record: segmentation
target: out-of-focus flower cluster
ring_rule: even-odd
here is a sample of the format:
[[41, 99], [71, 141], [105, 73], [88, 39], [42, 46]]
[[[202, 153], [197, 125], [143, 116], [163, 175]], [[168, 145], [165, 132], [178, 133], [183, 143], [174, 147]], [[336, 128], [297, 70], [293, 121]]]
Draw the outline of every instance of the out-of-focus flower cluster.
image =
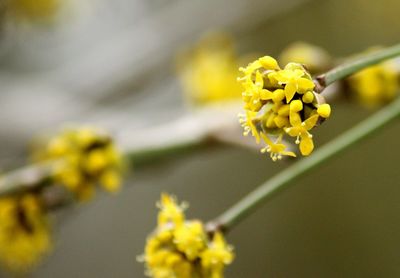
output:
[[1, 198], [0, 201], [0, 262], [7, 269], [16, 273], [23, 273], [28, 271], [38, 263], [50, 250], [52, 246], [49, 221], [42, 207], [40, 200], [34, 194], [25, 194], [25, 195]]
[[187, 51], [179, 56], [178, 65], [179, 76], [185, 92], [190, 103], [196, 105], [200, 105], [224, 101], [240, 100], [241, 91], [241, 87], [236, 80], [238, 67], [240, 63], [239, 58], [234, 50], [233, 43], [229, 36], [221, 34], [213, 34], [205, 37], [192, 49]]
[[206, 278], [218, 278], [223, 277], [223, 271], [226, 265], [230, 264], [233, 260], [234, 256], [231, 247], [226, 243], [222, 233], [216, 232], [210, 240], [201, 221], [195, 220], [186, 220], [184, 213], [184, 204], [179, 205], [173, 197], [163, 194], [159, 205], [160, 211], [158, 217], [158, 225], [155, 231], [148, 237], [144, 254], [141, 259], [145, 262], [148, 276], [158, 278], [168, 278], [172, 277], [181, 278], [197, 277]]
[[287, 64], [292, 62], [299, 63], [307, 67], [307, 70], [312, 74], [322, 73], [332, 67], [332, 58], [326, 50], [318, 46], [303, 42], [294, 42], [286, 47], [281, 53], [278, 60], [282, 64]]
[[308, 155], [313, 151], [314, 147], [313, 139], [310, 131], [319, 123], [330, 116], [331, 110], [330, 105], [322, 102], [322, 97], [314, 92], [315, 86], [309, 73], [300, 63], [288, 63], [282, 70], [275, 59], [269, 56], [264, 56], [251, 63], [245, 68], [240, 68], [243, 74], [239, 79], [245, 89], [242, 96], [246, 113], [240, 116], [240, 121], [245, 130], [244, 135], [252, 134], [258, 142], [262, 139], [267, 146], [261, 152], [268, 152], [274, 161], [283, 157], [281, 156], [296, 156], [294, 152], [287, 150], [288, 146], [283, 143], [282, 139], [284, 135], [296, 138], [294, 143], [299, 144], [299, 148], [302, 155]]
[[121, 181], [122, 159], [121, 154], [116, 147], [111, 137], [105, 131], [92, 127], [84, 127], [77, 129], [65, 129], [57, 135], [50, 139], [44, 147], [36, 150], [33, 157], [38, 161], [46, 161], [53, 160], [57, 162], [54, 172], [54, 180], [58, 182], [74, 193], [80, 200], [89, 200], [93, 195], [96, 184], [100, 184], [104, 189], [110, 192], [115, 192], [119, 190]]
[[63, 3], [58, 0], [5, 0], [3, 5], [6, 13], [14, 18], [18, 20], [31, 21], [45, 21], [50, 20], [57, 16], [60, 6]]
[[394, 60], [388, 61], [367, 68], [356, 73], [347, 80], [349, 87], [352, 96], [356, 98], [359, 102], [368, 107], [375, 107], [389, 102], [395, 98], [398, 94], [400, 89], [399, 82], [399, 65]]

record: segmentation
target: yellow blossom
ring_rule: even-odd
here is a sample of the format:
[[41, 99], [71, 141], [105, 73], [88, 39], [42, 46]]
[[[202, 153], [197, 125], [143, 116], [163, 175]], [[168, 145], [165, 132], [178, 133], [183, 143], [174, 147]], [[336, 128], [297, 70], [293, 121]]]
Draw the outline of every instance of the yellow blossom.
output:
[[160, 211], [158, 215], [158, 225], [164, 225], [170, 223], [174, 224], [175, 225], [179, 225], [183, 223], [185, 217], [184, 216], [184, 212], [185, 206], [184, 204], [178, 205], [174, 197], [164, 193], [161, 196], [161, 200], [158, 204]]
[[257, 128], [255, 123], [255, 119], [257, 114], [256, 112], [248, 111], [246, 111], [246, 114], [239, 114], [239, 121], [242, 126], [244, 130], [243, 134], [244, 136], [248, 136], [251, 133], [256, 139], [257, 143], [258, 143], [260, 139], [260, 135]]
[[306, 65], [308, 70], [312, 73], [319, 73], [329, 69], [332, 63], [332, 59], [326, 50], [322, 48], [308, 43], [302, 42], [294, 42], [284, 49], [281, 53], [279, 57], [279, 62], [283, 64], [287, 64], [293, 62], [301, 64]]
[[204, 250], [206, 241], [206, 237], [202, 223], [199, 221], [187, 221], [181, 225], [177, 226], [174, 231], [174, 242], [177, 248], [180, 252], [184, 253], [188, 260], [191, 261], [195, 260], [199, 255], [202, 250]]
[[263, 134], [260, 134], [267, 145], [265, 148], [261, 149], [261, 152], [266, 152], [270, 153], [270, 156], [273, 161], [275, 161], [279, 159], [282, 159], [282, 156], [289, 156], [296, 157], [295, 153], [294, 153], [290, 151], [285, 151], [287, 147], [285, 144], [281, 143], [282, 141], [282, 134], [278, 136], [276, 142], [272, 142], [271, 139], [269, 139], [267, 135]]
[[59, 10], [61, 4], [60, 0], [9, 0], [8, 4], [8, 8], [11, 15], [16, 17], [18, 19], [31, 20], [29, 21], [36, 20], [45, 21], [54, 18]]
[[234, 50], [231, 38], [222, 34], [214, 34], [207, 36], [200, 41], [196, 47], [180, 57], [179, 62], [179, 76], [185, 92], [190, 102], [195, 105], [202, 105], [217, 102], [235, 100], [240, 100], [241, 90], [240, 84], [236, 83], [237, 70], [239, 63], [239, 59]]
[[204, 271], [206, 277], [215, 278], [219, 278], [223, 277], [223, 272], [224, 266], [230, 264], [234, 260], [234, 255], [232, 251], [232, 247], [227, 244], [223, 236], [219, 231], [214, 234], [213, 240], [209, 244], [208, 248], [201, 254], [201, 261]]
[[302, 154], [306, 156], [310, 154], [314, 148], [313, 139], [312, 141], [312, 136], [309, 132], [317, 123], [319, 115], [314, 115], [309, 118], [302, 123], [299, 113], [294, 112], [290, 114], [290, 122], [292, 126], [285, 130], [289, 135], [296, 138], [295, 144], [300, 144], [300, 150]]
[[372, 66], [358, 72], [349, 78], [348, 81], [351, 91], [360, 102], [368, 107], [375, 107], [389, 102], [396, 97], [400, 88], [398, 79], [399, 75], [399, 70], [394, 61], [388, 61], [377, 65]]
[[145, 249], [144, 255], [139, 258], [146, 264], [146, 274], [151, 277], [158, 278], [188, 278], [192, 277], [205, 278], [222, 278], [224, 268], [233, 261], [233, 256], [232, 248], [226, 244], [222, 233], [216, 233], [211, 241], [210, 240], [201, 221], [195, 220], [186, 220], [183, 211], [182, 205], [178, 205], [175, 198], [163, 193], [159, 204], [160, 210], [158, 217], [158, 225], [154, 232], [148, 237]]
[[301, 65], [293, 63], [290, 63], [282, 70], [270, 73], [268, 77], [273, 83], [277, 83], [280, 85], [284, 85], [284, 91], [287, 104], [291, 101], [296, 93], [303, 94], [313, 89], [315, 86], [311, 79], [309, 75]]
[[[279, 66], [275, 59], [269, 56], [265, 56], [251, 63], [245, 68], [239, 68], [244, 76], [238, 78], [244, 89], [242, 96], [245, 113], [240, 115], [240, 122], [244, 130], [244, 135], [252, 134], [256, 139], [257, 144], [262, 139], [267, 146], [262, 148], [262, 152], [269, 152], [271, 158], [275, 161], [285, 156], [296, 156], [294, 152], [287, 151], [288, 146], [283, 142], [283, 135], [288, 135], [297, 138], [295, 143], [299, 144], [299, 148], [302, 155], [309, 155], [312, 151], [314, 146], [310, 130], [323, 120], [329, 117], [331, 113], [331, 109], [329, 104], [324, 104], [322, 96], [317, 96], [314, 90], [315, 85], [310, 75], [302, 65], [297, 63], [288, 63], [282, 70]], [[271, 140], [271, 136], [278, 139], [274, 142]]]
[[29, 271], [33, 267], [37, 265], [41, 260], [51, 249], [50, 228], [47, 218], [38, 199], [34, 195], [28, 194], [21, 196], [1, 198], [0, 201], [0, 262], [8, 269], [13, 272], [21, 273]]
[[88, 200], [93, 196], [96, 184], [100, 184], [104, 189], [110, 192], [117, 192], [120, 186], [120, 179], [122, 164], [122, 157], [113, 142], [110, 136], [103, 131], [92, 127], [85, 127], [77, 129], [65, 129], [59, 134], [49, 140], [46, 147], [37, 150], [35, 157], [40, 161], [54, 160], [58, 162], [54, 173], [54, 180], [58, 182], [74, 193], [80, 200]]

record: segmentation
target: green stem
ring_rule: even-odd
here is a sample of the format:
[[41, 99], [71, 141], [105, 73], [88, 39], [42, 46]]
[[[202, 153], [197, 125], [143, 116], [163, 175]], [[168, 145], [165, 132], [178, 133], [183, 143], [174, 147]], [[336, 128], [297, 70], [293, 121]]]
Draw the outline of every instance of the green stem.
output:
[[393, 58], [400, 55], [400, 44], [394, 46], [386, 48], [375, 53], [370, 54], [366, 54], [362, 56], [336, 67], [324, 74], [317, 77], [317, 79], [322, 87], [326, 87], [334, 82], [342, 79], [369, 66], [373, 65], [388, 59]]
[[299, 177], [309, 172], [323, 162], [335, 156], [385, 125], [400, 115], [400, 98], [397, 98], [396, 100], [372, 116], [357, 125], [335, 139], [318, 150], [310, 157], [304, 158], [276, 175], [264, 183], [214, 220], [208, 224], [211, 229], [215, 229], [228, 230], [237, 224], [259, 206], [269, 200], [270, 198], [284, 189]]

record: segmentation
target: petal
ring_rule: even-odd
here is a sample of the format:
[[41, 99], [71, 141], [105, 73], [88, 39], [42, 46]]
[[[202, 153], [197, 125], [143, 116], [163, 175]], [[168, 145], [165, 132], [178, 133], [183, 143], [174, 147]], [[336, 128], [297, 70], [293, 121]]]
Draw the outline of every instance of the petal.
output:
[[290, 123], [293, 127], [298, 126], [302, 125], [301, 124], [301, 118], [299, 114], [299, 113], [294, 112], [290, 112], [289, 119], [290, 117]]
[[300, 133], [298, 129], [296, 128], [291, 127], [289, 128], [284, 129], [287, 134], [292, 137], [297, 137]]
[[313, 82], [313, 81], [310, 80], [305, 78], [299, 78], [297, 81], [298, 86], [300, 90], [305, 91], [307, 91], [312, 90], [315, 86]]
[[311, 116], [311, 117], [304, 121], [304, 126], [307, 131], [313, 128], [317, 123], [319, 116], [320, 115], [315, 115]]
[[313, 150], [314, 149], [314, 145], [313, 142], [312, 137], [309, 136], [309, 133], [305, 133], [301, 138], [300, 146], [299, 146], [301, 154], [304, 156], [308, 156]]
[[294, 152], [286, 151], [282, 151], [281, 154], [287, 156], [296, 157], [296, 154]]
[[265, 142], [266, 144], [270, 146], [274, 144], [273, 143], [268, 136], [263, 133], [260, 133], [260, 134], [262, 138]]
[[259, 58], [259, 61], [262, 66], [266, 69], [268, 70], [272, 70], [279, 69], [279, 66], [276, 60], [273, 58], [269, 56], [266, 56]]
[[255, 84], [257, 87], [262, 88], [264, 83], [264, 81], [262, 75], [258, 70], [256, 73], [256, 77]]
[[304, 70], [302, 69], [297, 69], [293, 70], [293, 78], [294, 76], [297, 80], [297, 78], [301, 78], [304, 74]]
[[262, 89], [260, 93], [260, 99], [265, 100], [269, 100], [273, 98], [274, 96], [274, 94], [268, 90], [264, 89]]
[[297, 88], [297, 87], [296, 83], [290, 82], [288, 83], [287, 83], [284, 89], [285, 94], [286, 98], [286, 100], [289, 104], [289, 102], [294, 96], [296, 92]]

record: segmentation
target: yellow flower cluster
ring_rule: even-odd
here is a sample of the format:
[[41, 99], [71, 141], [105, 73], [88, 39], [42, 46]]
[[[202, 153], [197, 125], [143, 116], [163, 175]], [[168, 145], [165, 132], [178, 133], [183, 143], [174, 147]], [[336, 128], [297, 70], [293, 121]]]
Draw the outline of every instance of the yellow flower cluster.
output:
[[376, 65], [372, 66], [358, 72], [349, 78], [348, 79], [348, 83], [352, 92], [353, 92], [356, 98], [363, 104], [370, 107], [382, 105], [389, 102], [395, 98], [400, 88], [399, 83], [399, 70], [394, 61], [389, 61]]
[[160, 209], [158, 217], [158, 228], [148, 237], [143, 257], [147, 270], [146, 274], [151, 277], [158, 278], [189, 278], [193, 277], [204, 278], [219, 278], [223, 277], [223, 271], [226, 265], [230, 264], [233, 260], [234, 256], [231, 248], [225, 241], [224, 237], [221, 232], [216, 232], [210, 241], [202, 223], [197, 220], [185, 220], [184, 209], [184, 205], [178, 205], [173, 197], [163, 194], [159, 205]]
[[282, 64], [287, 64], [291, 62], [299, 63], [306, 66], [308, 71], [313, 74], [320, 73], [329, 69], [332, 65], [332, 59], [328, 52], [324, 49], [315, 45], [309, 43], [303, 42], [294, 42], [286, 47], [279, 56], [279, 62]]
[[81, 200], [89, 200], [93, 195], [96, 184], [100, 184], [104, 189], [110, 192], [115, 192], [119, 190], [121, 181], [120, 179], [122, 164], [122, 157], [109, 135], [103, 131], [92, 127], [85, 127], [78, 129], [67, 129], [49, 140], [45, 148], [38, 151], [35, 155], [37, 159], [41, 161], [54, 160], [58, 161], [54, 176], [55, 181], [60, 183], [71, 191]]
[[35, 20], [47, 20], [53, 18], [57, 13], [59, 9], [60, 4], [61, 4], [59, 0], [9, 0], [6, 4], [12, 16], [14, 16], [19, 19], [30, 20], [30, 21]]
[[43, 210], [39, 201], [34, 195], [26, 194], [21, 196], [9, 197], [0, 199], [0, 261], [5, 267], [11, 271], [20, 273], [28, 271], [38, 263], [50, 250], [52, 246], [50, 236], [50, 228], [47, 217]]
[[261, 152], [268, 152], [274, 161], [282, 158], [282, 156], [296, 156], [294, 152], [287, 150], [287, 146], [283, 143], [282, 139], [285, 134], [296, 138], [295, 143], [299, 144], [299, 148], [302, 155], [307, 156], [313, 151], [314, 145], [310, 131], [320, 122], [330, 116], [331, 110], [329, 104], [322, 103], [322, 97], [314, 92], [314, 84], [310, 75], [301, 64], [295, 63], [289, 63], [282, 70], [275, 59], [269, 56], [265, 56], [251, 63], [245, 68], [239, 68], [245, 76], [238, 78], [245, 90], [242, 94], [244, 103], [245, 114], [240, 116], [240, 121], [244, 129], [244, 135], [252, 134], [258, 142], [262, 139], [267, 146]]
[[201, 105], [223, 101], [236, 100], [240, 100], [241, 90], [240, 84], [237, 83], [236, 79], [239, 62], [234, 50], [230, 37], [220, 34], [206, 36], [196, 47], [180, 58], [179, 73], [181, 82], [190, 102], [196, 105]]

